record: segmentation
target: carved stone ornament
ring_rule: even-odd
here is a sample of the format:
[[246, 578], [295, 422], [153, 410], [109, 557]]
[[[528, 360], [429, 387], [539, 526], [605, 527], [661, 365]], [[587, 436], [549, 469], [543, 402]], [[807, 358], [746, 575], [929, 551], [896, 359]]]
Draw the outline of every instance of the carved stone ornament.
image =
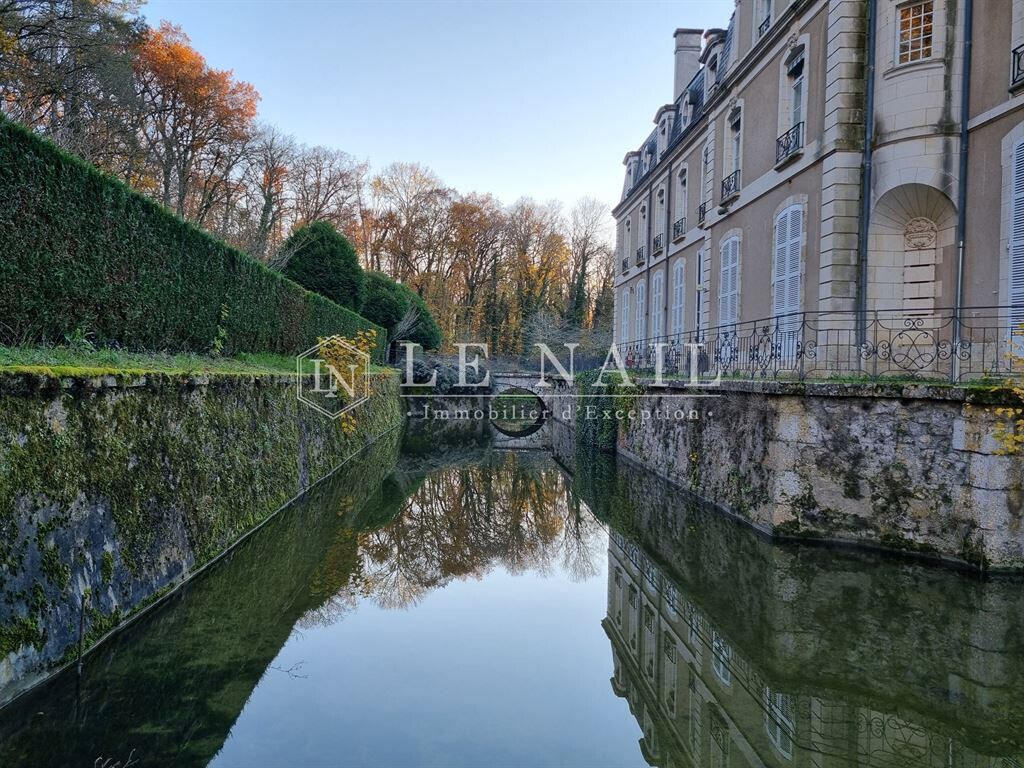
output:
[[935, 246], [937, 235], [937, 229], [935, 224], [930, 219], [920, 217], [909, 220], [905, 230], [905, 248], [909, 250], [917, 250], [931, 248]]

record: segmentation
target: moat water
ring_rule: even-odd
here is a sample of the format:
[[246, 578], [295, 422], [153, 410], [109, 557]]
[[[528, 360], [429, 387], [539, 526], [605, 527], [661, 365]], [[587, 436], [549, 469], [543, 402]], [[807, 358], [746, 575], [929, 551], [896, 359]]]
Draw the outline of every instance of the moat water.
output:
[[649, 474], [599, 456], [540, 452], [405, 450], [386, 443], [376, 446], [272, 520], [225, 558], [85, 658], [80, 672], [72, 668], [0, 711], [0, 766], [683, 766], [900, 766], [1013, 768], [1024, 765], [1024, 591], [1020, 581], [983, 580], [934, 566], [843, 550], [773, 545]]

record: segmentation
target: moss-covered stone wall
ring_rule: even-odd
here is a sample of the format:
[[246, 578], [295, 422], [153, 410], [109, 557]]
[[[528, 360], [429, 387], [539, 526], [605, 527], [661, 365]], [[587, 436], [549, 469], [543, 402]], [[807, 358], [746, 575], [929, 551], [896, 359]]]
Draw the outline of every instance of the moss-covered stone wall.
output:
[[732, 513], [757, 528], [774, 535], [854, 543], [933, 556], [983, 568], [1024, 569], [1024, 459], [1002, 455], [995, 434], [1005, 421], [987, 394], [964, 389], [892, 384], [804, 384], [732, 382], [700, 393], [680, 387], [648, 388], [636, 404], [636, 416], [617, 420], [616, 451]]
[[56, 378], [32, 375], [0, 375], [0, 703], [90, 645], [116, 625], [211, 560], [297, 494], [326, 475], [369, 442], [401, 424], [403, 418], [397, 379], [383, 373], [372, 379], [373, 396], [356, 410], [356, 430], [352, 434], [297, 401], [293, 376], [178, 376], [150, 375]]

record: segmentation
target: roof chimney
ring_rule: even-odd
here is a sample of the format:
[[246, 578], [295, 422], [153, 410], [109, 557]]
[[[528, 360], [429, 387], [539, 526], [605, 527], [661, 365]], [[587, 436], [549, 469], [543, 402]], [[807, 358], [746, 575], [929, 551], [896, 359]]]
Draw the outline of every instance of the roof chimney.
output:
[[673, 101], [677, 100], [697, 73], [699, 66], [699, 58], [703, 29], [677, 29], [674, 34], [675, 46], [675, 68]]

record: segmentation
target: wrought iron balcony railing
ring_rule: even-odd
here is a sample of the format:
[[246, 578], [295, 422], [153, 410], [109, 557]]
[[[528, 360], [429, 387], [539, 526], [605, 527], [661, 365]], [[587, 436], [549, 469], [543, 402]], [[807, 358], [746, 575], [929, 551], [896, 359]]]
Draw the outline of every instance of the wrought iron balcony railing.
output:
[[636, 265], [639, 266], [643, 264], [645, 259], [645, 246], [640, 246], [636, 252]]
[[758, 28], [758, 39], [764, 36], [767, 32], [771, 25], [771, 17], [769, 16], [762, 21]]
[[629, 269], [629, 261], [628, 257], [622, 258], [622, 273], [626, 273]]
[[1024, 379], [1024, 360], [1010, 352], [1023, 340], [1018, 319], [1024, 314], [1024, 306], [1007, 307], [965, 307], [958, 314], [948, 307], [923, 313], [906, 313], [901, 310], [876, 310], [865, 312], [803, 312], [618, 344], [622, 360], [630, 371], [653, 371], [658, 357], [660, 343], [664, 373], [713, 379], [720, 372], [723, 377], [743, 379], [828, 380], [840, 377], [893, 380], [895, 384], [907, 380], [959, 382], [982, 378], [995, 380]]
[[686, 217], [681, 217], [674, 222], [673, 227], [673, 239], [679, 239], [686, 235]]
[[1023, 84], [1024, 84], [1024, 44], [1014, 49], [1011, 54], [1011, 88]]
[[721, 202], [725, 203], [739, 195], [741, 184], [741, 171], [737, 170], [723, 179], [721, 189]]
[[776, 147], [776, 165], [780, 164], [798, 155], [803, 147], [803, 141], [804, 123], [800, 122], [777, 138]]
[[705, 223], [707, 211], [710, 204], [708, 202], [704, 202], [699, 206], [698, 211], [698, 226], [703, 226], [704, 222]]
[[654, 236], [652, 248], [652, 254], [660, 252], [664, 246], [664, 233], [660, 233]]

